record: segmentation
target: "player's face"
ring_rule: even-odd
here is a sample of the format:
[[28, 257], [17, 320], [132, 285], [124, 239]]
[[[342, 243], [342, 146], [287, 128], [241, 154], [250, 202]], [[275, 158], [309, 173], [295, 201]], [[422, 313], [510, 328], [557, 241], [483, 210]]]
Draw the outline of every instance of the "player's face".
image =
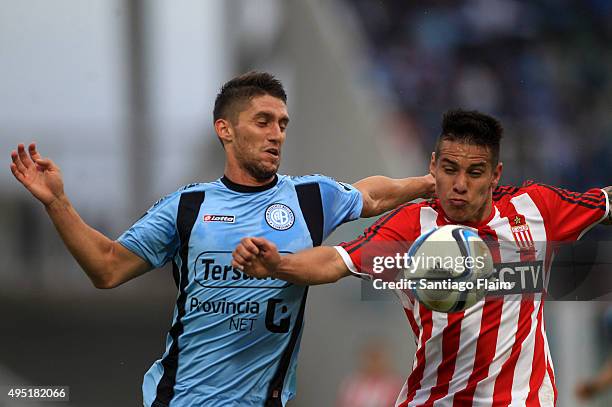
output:
[[462, 223], [477, 223], [488, 218], [492, 209], [492, 191], [496, 187], [501, 175], [502, 167], [500, 162], [493, 168], [490, 151], [485, 147], [453, 141], [443, 140], [440, 145], [438, 158], [433, 153], [429, 171], [434, 175], [436, 183], [436, 193], [439, 197], [442, 208], [451, 221]]
[[258, 180], [266, 180], [274, 176], [279, 169], [281, 157], [281, 149], [286, 137], [286, 130], [289, 120], [285, 103], [281, 100], [269, 95], [254, 97], [244, 110], [239, 113], [237, 123], [232, 125], [233, 131], [232, 149], [238, 165], [245, 170], [254, 178]]

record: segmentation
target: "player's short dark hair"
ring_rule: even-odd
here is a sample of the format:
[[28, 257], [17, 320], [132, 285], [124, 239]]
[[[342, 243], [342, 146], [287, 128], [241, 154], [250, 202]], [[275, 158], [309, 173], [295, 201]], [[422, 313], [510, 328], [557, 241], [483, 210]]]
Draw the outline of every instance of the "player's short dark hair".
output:
[[251, 71], [232, 79], [225, 83], [216, 97], [213, 113], [213, 120], [215, 121], [221, 118], [236, 122], [237, 118], [242, 106], [256, 96], [270, 95], [279, 99], [286, 103], [287, 97], [282, 83], [271, 74], [265, 72]]
[[499, 160], [500, 143], [503, 133], [503, 128], [500, 122], [491, 116], [482, 113], [477, 111], [470, 111], [459, 109], [456, 109], [445, 112], [442, 119], [442, 131], [437, 141], [435, 149], [436, 157], [438, 157], [441, 142], [446, 140], [451, 141], [456, 141], [479, 146], [487, 147], [491, 153], [492, 163], [495, 167]]

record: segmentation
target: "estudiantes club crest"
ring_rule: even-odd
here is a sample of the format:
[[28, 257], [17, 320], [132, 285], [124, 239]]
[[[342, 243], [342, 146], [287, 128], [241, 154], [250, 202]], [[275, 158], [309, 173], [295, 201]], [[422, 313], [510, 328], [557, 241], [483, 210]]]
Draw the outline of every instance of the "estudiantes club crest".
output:
[[295, 217], [293, 211], [287, 206], [283, 204], [279, 203], [275, 203], [268, 206], [265, 212], [265, 218], [268, 225], [274, 229], [281, 231], [286, 230], [292, 227], [295, 221]]

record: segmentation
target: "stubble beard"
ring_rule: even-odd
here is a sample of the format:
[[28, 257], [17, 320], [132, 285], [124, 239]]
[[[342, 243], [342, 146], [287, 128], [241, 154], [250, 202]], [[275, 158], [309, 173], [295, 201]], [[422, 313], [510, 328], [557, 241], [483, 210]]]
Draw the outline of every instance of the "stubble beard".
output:
[[265, 167], [264, 165], [259, 162], [255, 161], [250, 161], [244, 162], [242, 164], [243, 169], [249, 173], [254, 179], [261, 182], [266, 181], [273, 177], [277, 173], [278, 165], [273, 169]]
[[236, 158], [240, 167], [256, 180], [260, 182], [264, 182], [270, 180], [276, 173], [280, 164], [280, 157], [277, 165], [267, 166], [260, 161], [256, 156], [251, 156], [256, 154], [246, 148], [241, 148], [243, 147], [240, 139], [238, 138], [235, 153], [236, 151]]

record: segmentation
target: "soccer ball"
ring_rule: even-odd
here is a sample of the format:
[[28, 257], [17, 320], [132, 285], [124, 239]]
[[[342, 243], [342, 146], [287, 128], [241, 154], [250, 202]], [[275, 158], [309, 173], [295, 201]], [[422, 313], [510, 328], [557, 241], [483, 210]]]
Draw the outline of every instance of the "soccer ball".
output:
[[412, 281], [411, 290], [415, 298], [430, 310], [449, 313], [462, 311], [470, 307], [483, 298], [487, 291], [488, 283], [492, 278], [493, 272], [493, 262], [491, 253], [487, 245], [479, 236], [475, 229], [459, 225], [448, 225], [435, 228], [423, 234], [413, 243], [408, 252], [409, 266], [400, 274], [404, 279]]

